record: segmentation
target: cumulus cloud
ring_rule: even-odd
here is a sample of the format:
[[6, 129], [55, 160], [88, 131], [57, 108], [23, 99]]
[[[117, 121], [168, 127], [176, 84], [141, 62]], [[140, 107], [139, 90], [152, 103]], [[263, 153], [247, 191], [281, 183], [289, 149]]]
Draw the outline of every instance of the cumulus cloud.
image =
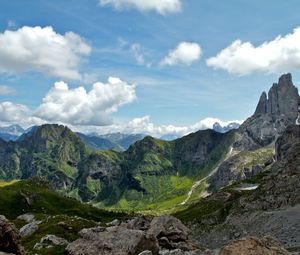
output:
[[3, 33], [0, 33], [0, 73], [17, 73], [31, 71], [37, 71], [49, 76], [58, 77], [71, 80], [82, 80], [83, 77], [79, 70], [80, 64], [83, 57], [88, 56], [91, 52], [91, 47], [85, 40], [78, 35], [72, 32], [68, 32], [63, 35], [55, 32], [52, 27], [31, 27], [25, 26], [15, 31], [7, 30]]
[[0, 103], [0, 120], [4, 122], [17, 122], [29, 116], [30, 116], [30, 110], [25, 105], [19, 104], [15, 104], [11, 102], [4, 102]]
[[12, 88], [8, 86], [4, 85], [0, 85], [0, 95], [7, 95], [15, 93], [15, 90]]
[[181, 0], [100, 0], [100, 5], [103, 6], [107, 6], [109, 5], [113, 7], [118, 10], [120, 10], [132, 8], [136, 9], [142, 12], [151, 11], [155, 11], [160, 14], [165, 15], [171, 13], [175, 13], [181, 11]]
[[99, 82], [95, 83], [90, 91], [86, 91], [85, 87], [80, 87], [72, 89], [64, 82], [56, 82], [54, 86], [44, 98], [42, 104], [35, 110], [35, 116], [50, 122], [59, 122], [74, 125], [97, 125], [101, 126], [110, 124], [111, 122], [110, 114], [117, 111], [120, 106], [131, 102], [136, 99], [135, 85], [130, 85], [118, 78], [110, 77], [107, 83], [101, 83]]
[[7, 101], [5, 102], [1, 102], [0, 105], [0, 121], [1, 125], [19, 124], [20, 125], [24, 127], [28, 127], [34, 125], [40, 125], [45, 123], [45, 121], [41, 119], [34, 116], [33, 117], [33, 113], [27, 106]]
[[202, 52], [201, 46], [199, 44], [190, 42], [182, 42], [178, 44], [178, 45], [174, 50], [170, 51], [168, 55], [161, 61], [161, 65], [169, 65], [171, 66], [181, 64], [190, 65], [200, 59]]
[[280, 73], [300, 68], [300, 26], [291, 33], [284, 36], [279, 36], [271, 41], [262, 43], [261, 45], [255, 46], [250, 42], [243, 42], [239, 40], [234, 41], [231, 45], [224, 49], [214, 57], [207, 59], [207, 65], [216, 69], [222, 69], [235, 74], [242, 75], [246, 75], [257, 72], [276, 73]]
[[133, 119], [127, 123], [115, 123], [111, 125], [103, 127], [74, 127], [72, 128], [78, 131], [88, 133], [94, 133], [103, 134], [119, 132], [123, 133], [132, 134], [144, 134], [153, 136], [159, 138], [166, 136], [175, 138], [176, 137], [180, 137], [199, 130], [209, 129], [213, 129], [213, 125], [217, 122], [223, 127], [229, 124], [234, 122], [240, 124], [243, 122], [239, 120], [227, 121], [223, 121], [217, 118], [206, 118], [192, 125], [188, 126], [162, 125], [155, 125], [151, 120], [150, 116], [147, 115], [142, 117]]

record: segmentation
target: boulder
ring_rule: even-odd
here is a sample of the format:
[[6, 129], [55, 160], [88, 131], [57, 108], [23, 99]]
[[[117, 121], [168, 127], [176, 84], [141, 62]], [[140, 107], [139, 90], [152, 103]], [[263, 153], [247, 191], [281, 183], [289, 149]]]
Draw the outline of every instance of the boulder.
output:
[[67, 254], [72, 255], [96, 255], [100, 254], [105, 255], [111, 255], [109, 254], [119, 255], [138, 254], [144, 251], [151, 251], [153, 255], [157, 255], [159, 250], [157, 241], [152, 235], [148, 235], [144, 232], [140, 230], [136, 230], [128, 229], [123, 226], [117, 226], [115, 227], [110, 227], [103, 231], [95, 231], [95, 228], [90, 231], [86, 229], [83, 234], [81, 239], [76, 240], [67, 246]]
[[27, 214], [23, 214], [17, 217], [17, 219], [22, 220], [28, 223], [35, 221], [35, 217], [34, 215], [30, 213], [25, 213]]
[[186, 226], [179, 220], [173, 216], [172, 216], [166, 215], [168, 216], [155, 217], [152, 221], [150, 225], [150, 227], [148, 231], [148, 234], [152, 235], [159, 239], [162, 237], [166, 237], [169, 240], [175, 242], [184, 241], [188, 239], [188, 230]]
[[274, 239], [270, 237], [264, 237], [260, 239], [256, 237], [246, 237], [248, 238], [244, 238], [234, 241], [228, 245], [222, 248], [219, 254], [220, 255], [287, 255], [291, 254], [282, 247], [281, 246], [279, 242]]
[[62, 238], [58, 237], [54, 235], [47, 235], [43, 237], [42, 237], [39, 243], [36, 243], [34, 247], [35, 250], [39, 250], [46, 247], [51, 246], [60, 246], [67, 245], [68, 243], [68, 241]]
[[0, 251], [3, 252], [10, 253], [18, 255], [22, 255], [25, 254], [24, 249], [21, 244], [20, 237], [18, 231], [15, 226], [6, 219], [5, 216], [0, 215]]
[[34, 221], [32, 222], [31, 222], [25, 225], [20, 229], [20, 233], [21, 237], [24, 237], [29, 236], [36, 232], [38, 229], [38, 225], [42, 222], [40, 221]]

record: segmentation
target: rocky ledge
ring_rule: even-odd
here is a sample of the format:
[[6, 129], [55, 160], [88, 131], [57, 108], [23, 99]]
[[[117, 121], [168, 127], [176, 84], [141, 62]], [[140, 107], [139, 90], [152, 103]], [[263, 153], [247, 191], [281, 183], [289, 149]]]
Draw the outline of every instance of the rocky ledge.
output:
[[155, 255], [162, 254], [166, 255], [171, 254], [179, 254], [186, 255], [199, 254], [198, 247], [191, 242], [188, 238], [188, 229], [179, 220], [172, 216], [161, 216], [152, 219], [147, 217], [137, 217], [125, 223], [121, 223], [115, 222], [107, 228], [99, 227], [88, 229], [84, 229], [79, 232], [81, 238], [68, 245], [66, 249], [69, 255], [99, 255], [97, 254], [107, 255], [111, 254], [118, 255], [139, 254], [148, 255], [152, 254]]

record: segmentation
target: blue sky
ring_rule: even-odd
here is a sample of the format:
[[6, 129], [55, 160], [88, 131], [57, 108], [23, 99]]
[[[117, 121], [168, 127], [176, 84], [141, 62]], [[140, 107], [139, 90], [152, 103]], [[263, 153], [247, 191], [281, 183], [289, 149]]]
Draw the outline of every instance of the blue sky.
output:
[[[146, 132], [159, 135], [169, 132], [184, 133], [203, 126], [199, 121], [208, 117], [213, 117], [225, 121], [246, 119], [253, 113], [261, 92], [268, 89], [283, 72], [292, 72], [295, 85], [300, 84], [300, 38], [295, 30], [300, 24], [300, 2], [296, 0], [283, 1], [275, 0], [253, 1], [239, 0], [218, 1], [212, 0], [163, 0], [159, 1], [143, 0], [67, 0], [13, 0], [0, 2], [0, 100], [3, 105], [0, 109], [0, 120], [3, 124], [20, 123], [26, 125], [48, 122], [64, 123], [80, 130]], [[216, 56], [237, 40], [242, 41], [219, 57]], [[62, 40], [63, 46], [53, 45], [52, 38]], [[30, 55], [22, 55], [20, 48], [28, 50]], [[181, 43], [185, 43], [186, 48], [176, 51]], [[82, 86], [87, 92], [79, 92], [75, 89]], [[112, 83], [108, 81], [108, 77], [118, 77]], [[194, 43], [201, 49], [198, 53], [196, 48], [191, 48]], [[100, 86], [92, 86], [97, 82], [102, 82]], [[61, 103], [67, 95], [67, 103]], [[53, 84], [60, 81], [64, 81], [57, 86]], [[43, 30], [51, 25], [52, 30]], [[283, 40], [274, 40], [281, 35]], [[72, 36], [66, 36], [67, 32], [72, 32]], [[208, 59], [214, 58], [208, 65]], [[262, 46], [265, 41], [268, 45]]]

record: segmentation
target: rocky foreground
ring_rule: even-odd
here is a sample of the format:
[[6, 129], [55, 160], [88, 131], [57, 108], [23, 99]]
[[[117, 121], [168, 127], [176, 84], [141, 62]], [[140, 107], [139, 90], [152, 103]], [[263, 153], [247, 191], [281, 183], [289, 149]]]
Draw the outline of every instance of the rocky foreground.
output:
[[[286, 255], [290, 253], [283, 248], [279, 242], [270, 237], [265, 237], [260, 239], [255, 237], [249, 237], [237, 240], [220, 249], [214, 250], [204, 250], [194, 244], [188, 237], [188, 229], [179, 220], [172, 216], [164, 216], [160, 217], [156, 217], [152, 219], [147, 217], [137, 217], [126, 222], [121, 222], [117, 220], [109, 223], [107, 227], [97, 227], [86, 229], [82, 229], [79, 233], [81, 238], [67, 245], [66, 250], [66, 254], [73, 255], [149, 255], [227, 255], [241, 255], [245, 254], [266, 255], [274, 255], [279, 254]], [[25, 254], [24, 249], [21, 244], [21, 237], [18, 231], [13, 224], [8, 221], [4, 216], [0, 216], [0, 255], [21, 255]], [[42, 247], [60, 245], [65, 245], [67, 241], [54, 235], [48, 235], [41, 238], [41, 242], [35, 245], [36, 255]], [[27, 213], [26, 217], [30, 217]]]

